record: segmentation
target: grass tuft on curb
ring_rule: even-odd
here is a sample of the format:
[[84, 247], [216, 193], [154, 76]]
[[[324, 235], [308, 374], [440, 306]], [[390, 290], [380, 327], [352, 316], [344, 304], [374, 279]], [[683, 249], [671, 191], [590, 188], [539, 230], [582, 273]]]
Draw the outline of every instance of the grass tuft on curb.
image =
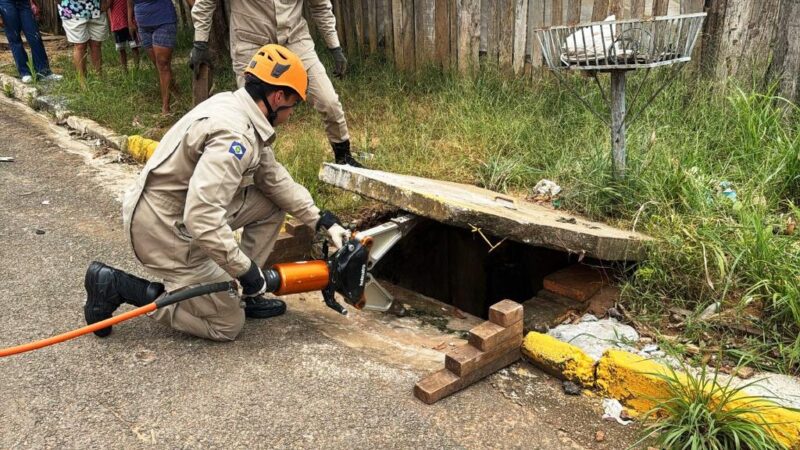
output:
[[788, 448], [774, 439], [770, 431], [773, 425], [762, 413], [771, 406], [765, 406], [765, 398], [746, 395], [743, 390], [756, 382], [737, 386], [731, 385], [732, 377], [723, 384], [719, 383], [717, 369], [711, 374], [704, 364], [699, 371], [693, 371], [685, 365], [680, 373], [671, 368], [669, 373], [656, 373], [650, 374], [664, 382], [669, 395], [664, 399], [657, 399], [654, 407], [644, 415], [644, 420], [652, 419], [652, 423], [643, 430], [643, 441], [654, 437], [660, 448], [695, 450], [723, 450], [732, 449], [755, 450], [782, 450]]

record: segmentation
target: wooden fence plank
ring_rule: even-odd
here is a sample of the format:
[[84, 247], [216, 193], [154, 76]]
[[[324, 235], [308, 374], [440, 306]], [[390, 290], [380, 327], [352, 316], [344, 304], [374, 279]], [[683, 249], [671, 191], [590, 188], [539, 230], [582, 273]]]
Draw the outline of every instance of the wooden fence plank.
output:
[[694, 13], [703, 12], [703, 0], [680, 0], [680, 14], [687, 14]]
[[435, 0], [415, 0], [414, 12], [415, 14], [415, 39], [416, 65], [417, 69], [421, 68], [432, 61], [435, 45], [434, 16]]
[[403, 0], [391, 0], [391, 10], [392, 30], [394, 49], [394, 56], [395, 66], [401, 70], [406, 69], [406, 65], [404, 53], [403, 20], [404, 13]]
[[363, 8], [363, 0], [354, 0], [350, 3], [352, 4], [353, 22], [353, 26], [355, 34], [355, 39], [359, 54], [365, 54], [365, 30]]
[[379, 51], [382, 51], [385, 47], [385, 17], [388, 0], [376, 0], [375, 16], [376, 26], [376, 45]]
[[344, 49], [347, 49], [347, 43], [343, 25], [341, 0], [333, 0], [332, 3], [333, 12], [336, 19], [336, 29], [340, 44]]
[[370, 54], [375, 54], [377, 51], [378, 42], [377, 13], [377, 6], [375, 0], [365, 0], [365, 13], [366, 15], [365, 20], [367, 27], [367, 34], [368, 46]]
[[515, 0], [498, 0], [499, 11], [497, 23], [498, 47], [498, 64], [501, 69], [508, 72], [512, 71], [514, 38], [514, 29], [515, 21], [514, 14]]
[[581, 8], [581, 0], [568, 0], [567, 17], [567, 24], [574, 25], [580, 22]]
[[518, 75], [522, 73], [527, 55], [526, 46], [527, 40], [528, 0], [515, 0], [514, 11], [513, 46], [513, 61], [512, 65], [514, 73]]
[[776, 39], [772, 47], [774, 53], [769, 68], [767, 81], [780, 80], [780, 84], [783, 95], [796, 103], [800, 101], [800, 62], [800, 3], [796, 2], [781, 2], [777, 15], [778, 19], [774, 24], [776, 31]]
[[450, 67], [450, 13], [448, 4], [450, 0], [435, 0], [435, 50], [434, 59], [438, 67], [446, 69]]
[[485, 57], [485, 61], [497, 65], [499, 58], [499, 46], [500, 42], [499, 35], [499, 17], [500, 13], [499, 9], [498, 0], [494, 0], [493, 5], [483, 11], [481, 19], [486, 25], [486, 38], [487, 43]]
[[478, 69], [479, 65], [480, 38], [481, 32], [481, 0], [458, 0], [456, 4], [458, 7], [459, 20], [458, 25], [458, 68], [460, 73], [467, 74]]
[[609, 7], [609, 13], [614, 15], [616, 20], [621, 20], [628, 17], [625, 13], [624, 0], [611, 0]]
[[543, 64], [541, 47], [539, 44], [534, 31], [535, 29], [544, 27], [545, 21], [545, 0], [529, 0], [528, 11], [527, 42], [526, 46], [530, 54], [530, 58], [531, 72], [540, 68]]
[[562, 0], [552, 0], [551, 5], [551, 25], [564, 25], [563, 16], [563, 7]]
[[448, 0], [449, 24], [450, 49], [449, 56], [450, 57], [449, 66], [450, 70], [454, 71], [458, 70], [458, 30], [459, 12], [461, 5], [459, 0]]
[[416, 66], [415, 45], [415, 16], [414, 12], [415, 6], [413, 0], [404, 0], [402, 3], [403, 12], [402, 16], [401, 33], [404, 57], [405, 62], [404, 69], [409, 70], [414, 70]]
[[347, 31], [347, 41], [350, 45], [350, 54], [358, 54], [361, 50], [358, 45], [358, 34], [356, 31], [356, 3], [361, 4], [360, 0], [342, 0], [342, 12], [345, 18], [345, 27]]
[[645, 15], [645, 0], [632, 0], [631, 13], [631, 18], [643, 18]]
[[669, 4], [669, 0], [653, 0], [653, 7], [652, 12], [653, 16], [663, 16], [667, 14]]
[[485, 56], [488, 51], [488, 46], [489, 26], [488, 22], [486, 18], [489, 16], [494, 0], [484, 0], [480, 5], [480, 52], [481, 56]]
[[390, 60], [394, 60], [395, 58], [394, 38], [395, 32], [394, 34], [393, 12], [394, 12], [393, 5], [393, 0], [385, 0], [384, 19], [384, 35], [385, 53]]
[[608, 15], [609, 9], [609, 0], [594, 0], [592, 12], [591, 21], [601, 21], [605, 19]]

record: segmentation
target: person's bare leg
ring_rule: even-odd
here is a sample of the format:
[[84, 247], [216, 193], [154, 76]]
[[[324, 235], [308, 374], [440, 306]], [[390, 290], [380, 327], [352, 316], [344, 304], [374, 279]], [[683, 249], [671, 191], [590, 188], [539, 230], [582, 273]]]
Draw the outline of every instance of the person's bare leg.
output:
[[91, 40], [89, 42], [90, 56], [93, 68], [98, 74], [101, 78], [103, 76], [102, 69], [102, 59], [101, 46], [102, 42]]
[[140, 53], [138, 48], [134, 48], [132, 49], [131, 49], [133, 56], [136, 70], [137, 69], [138, 70], [140, 66]]
[[128, 71], [128, 64], [127, 53], [125, 48], [123, 48], [119, 50], [120, 62], [123, 70], [126, 74]]
[[86, 87], [86, 58], [85, 60], [87, 44], [85, 43], [80, 44], [74, 44], [73, 49], [73, 63], [77, 71], [80, 85], [84, 88]]
[[153, 46], [153, 52], [155, 59], [157, 69], [159, 74], [160, 88], [162, 100], [162, 113], [167, 115], [170, 111], [169, 105], [170, 97], [170, 88], [173, 76], [171, 67], [172, 49], [158, 46]]

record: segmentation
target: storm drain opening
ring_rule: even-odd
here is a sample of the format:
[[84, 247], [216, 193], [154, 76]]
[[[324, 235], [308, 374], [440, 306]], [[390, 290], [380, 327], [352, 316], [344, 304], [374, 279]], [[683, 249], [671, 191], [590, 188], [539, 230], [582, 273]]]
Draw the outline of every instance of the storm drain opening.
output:
[[[612, 282], [614, 272], [645, 257], [647, 243], [651, 238], [639, 232], [617, 228], [556, 208], [546, 201], [511, 196], [471, 185], [341, 165], [324, 164], [319, 175], [321, 181], [368, 198], [406, 213], [362, 234], [383, 237], [375, 266], [369, 269], [371, 277], [451, 305], [454, 313], [459, 310], [486, 319], [489, 306], [506, 299], [524, 303], [526, 328], [535, 330], [585, 312], [603, 315], [619, 295]], [[382, 297], [381, 305], [391, 304], [391, 295], [376, 289], [374, 297]]]
[[[579, 256], [562, 251], [528, 245], [491, 235], [477, 229], [469, 230], [436, 222], [432, 220], [424, 220], [393, 247], [373, 268], [373, 275], [381, 282], [387, 282], [445, 303], [480, 318], [487, 319], [490, 306], [502, 300], [509, 299], [525, 305], [527, 330], [542, 330], [573, 315], [581, 315], [591, 308], [593, 313], [602, 315], [616, 300], [619, 291], [612, 287], [613, 273], [620, 265], [589, 259], [580, 260]], [[596, 297], [600, 292], [603, 298], [602, 305]]]

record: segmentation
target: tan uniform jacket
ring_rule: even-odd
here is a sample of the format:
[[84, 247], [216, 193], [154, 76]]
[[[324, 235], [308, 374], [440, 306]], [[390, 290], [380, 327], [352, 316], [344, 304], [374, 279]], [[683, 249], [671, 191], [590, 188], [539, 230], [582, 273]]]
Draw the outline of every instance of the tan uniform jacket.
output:
[[[253, 185], [277, 206], [313, 228], [319, 217], [319, 211], [308, 191], [301, 185], [295, 182], [285, 168], [275, 160], [271, 145], [275, 137], [274, 130], [260, 110], [243, 88], [231, 93], [220, 93], [194, 108], [171, 128], [160, 142], [156, 150], [123, 200], [123, 217], [126, 233], [131, 244], [136, 237], [131, 235], [131, 219], [139, 202], [145, 199], [156, 211], [161, 223], [152, 226], [169, 228], [161, 233], [173, 233], [192, 240], [217, 264], [234, 278], [241, 275], [250, 267], [250, 258], [241, 251], [227, 222], [228, 211], [236, 211], [244, 200], [244, 188]], [[136, 255], [140, 261], [147, 260], [147, 255]]]
[[[303, 12], [303, 0], [230, 0], [230, 39], [232, 53], [237, 53], [238, 47], [257, 48], [269, 43], [281, 44], [288, 47], [300, 56], [307, 51], [312, 50], [314, 46]], [[318, 29], [328, 48], [335, 48], [340, 46], [336, 30], [336, 21], [330, 0], [308, 0], [310, 13]], [[217, 0], [197, 0], [192, 9], [192, 19], [194, 23], [196, 41], [208, 42], [214, 11], [217, 6]], [[247, 57], [251, 57], [255, 50], [247, 50], [251, 53]]]

